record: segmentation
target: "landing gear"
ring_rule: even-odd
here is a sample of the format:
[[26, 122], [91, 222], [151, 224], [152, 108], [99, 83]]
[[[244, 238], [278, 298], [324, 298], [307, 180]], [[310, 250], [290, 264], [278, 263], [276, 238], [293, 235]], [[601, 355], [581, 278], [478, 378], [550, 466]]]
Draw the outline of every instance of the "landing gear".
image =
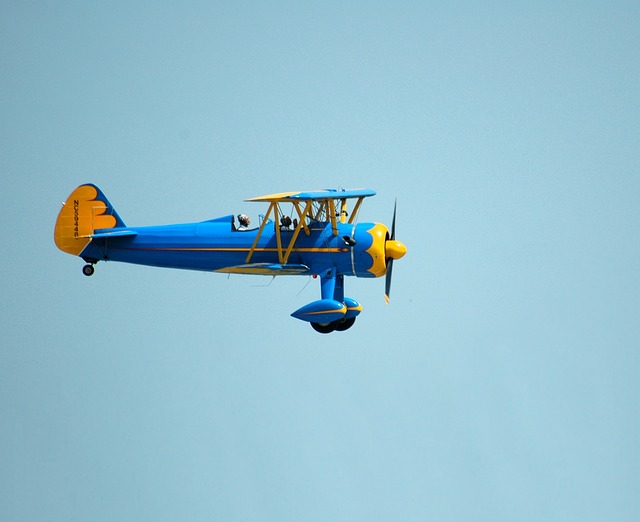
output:
[[314, 330], [318, 332], [323, 334], [327, 334], [332, 332], [336, 329], [335, 328], [332, 323], [324, 324], [311, 322], [311, 325]]
[[83, 274], [86, 276], [91, 276], [94, 274], [95, 270], [93, 264], [86, 264], [82, 269]]
[[336, 331], [344, 331], [350, 328], [355, 323], [356, 317], [345, 319], [341, 319], [328, 324], [316, 323], [312, 322], [310, 323], [313, 329], [318, 332], [323, 334], [327, 334]]
[[346, 319], [339, 321], [335, 328], [335, 331], [345, 331], [349, 329], [355, 323], [356, 317], [351, 317], [353, 318]]

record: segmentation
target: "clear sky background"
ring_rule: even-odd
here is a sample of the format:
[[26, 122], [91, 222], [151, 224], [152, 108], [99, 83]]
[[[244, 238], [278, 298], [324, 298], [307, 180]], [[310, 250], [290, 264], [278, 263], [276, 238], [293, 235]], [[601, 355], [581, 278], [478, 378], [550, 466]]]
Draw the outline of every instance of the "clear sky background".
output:
[[[4, 521], [260, 521], [460, 521], [636, 521], [640, 519], [640, 313], [640, 5], [632, 1], [440, 2], [30, 2], [5, 0], [0, 5], [0, 217], [3, 232], [0, 318], [0, 519]], [[304, 277], [270, 278], [218, 275], [99, 263], [92, 279], [81, 275], [82, 262], [55, 249], [52, 230], [61, 202], [83, 182], [98, 183], [129, 226], [203, 220], [243, 210], [255, 220], [265, 208], [242, 200], [265, 193], [333, 187], [368, 187], [379, 192], [362, 210], [360, 219], [390, 223], [395, 198], [399, 199], [397, 233], [410, 252], [395, 265], [392, 304], [384, 305], [384, 280], [347, 279], [347, 293], [362, 302], [365, 310], [349, 332], [322, 336], [288, 314], [319, 296], [319, 284]]]

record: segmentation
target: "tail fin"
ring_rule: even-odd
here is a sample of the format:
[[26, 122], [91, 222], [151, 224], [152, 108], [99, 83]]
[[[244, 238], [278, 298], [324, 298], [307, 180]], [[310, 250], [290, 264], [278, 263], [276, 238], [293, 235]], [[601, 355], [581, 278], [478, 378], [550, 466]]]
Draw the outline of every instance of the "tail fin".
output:
[[91, 240], [91, 236], [96, 229], [100, 229], [120, 227], [125, 227], [124, 223], [110, 203], [99, 188], [92, 184], [85, 184], [76, 188], [67, 199], [59, 213], [55, 226], [54, 239], [57, 246], [60, 250], [73, 255], [80, 255]]

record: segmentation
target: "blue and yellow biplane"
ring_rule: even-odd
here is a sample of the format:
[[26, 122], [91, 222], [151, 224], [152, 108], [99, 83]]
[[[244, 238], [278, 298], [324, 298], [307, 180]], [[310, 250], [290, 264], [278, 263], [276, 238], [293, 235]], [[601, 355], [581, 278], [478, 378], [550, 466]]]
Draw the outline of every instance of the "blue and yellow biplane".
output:
[[158, 226], [128, 227], [99, 188], [92, 184], [84, 184], [74, 190], [63, 205], [57, 219], [54, 235], [55, 243], [62, 251], [82, 258], [86, 262], [82, 272], [88, 276], [94, 274], [94, 265], [100, 261], [116, 261], [151, 266], [237, 274], [280, 275], [307, 275], [320, 278], [321, 298], [292, 313], [293, 317], [309, 322], [316, 331], [323, 333], [346, 330], [353, 325], [362, 308], [358, 301], [344, 295], [344, 276], [386, 277], [385, 299], [389, 300], [393, 261], [404, 256], [407, 250], [404, 244], [395, 239], [396, 208], [390, 230], [381, 223], [357, 223], [356, 219], [364, 199], [376, 195], [374, 190], [328, 190], [274, 194], [245, 200], [269, 204], [258, 228], [240, 231], [232, 214], [202, 222]]

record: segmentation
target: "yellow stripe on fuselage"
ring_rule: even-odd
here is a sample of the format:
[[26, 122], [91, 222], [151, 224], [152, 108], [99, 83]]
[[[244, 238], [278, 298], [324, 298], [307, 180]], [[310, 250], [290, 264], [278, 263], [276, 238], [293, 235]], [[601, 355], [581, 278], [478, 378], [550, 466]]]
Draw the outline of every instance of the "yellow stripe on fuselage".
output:
[[[138, 247], [134, 250], [157, 251], [188, 251], [192, 252], [196, 251], [219, 252], [248, 252], [252, 249], [246, 247], [165, 247]], [[299, 253], [342, 253], [349, 252], [349, 248], [296, 248], [292, 251]], [[276, 253], [280, 251], [278, 248], [256, 248], [254, 252], [263, 252]]]

